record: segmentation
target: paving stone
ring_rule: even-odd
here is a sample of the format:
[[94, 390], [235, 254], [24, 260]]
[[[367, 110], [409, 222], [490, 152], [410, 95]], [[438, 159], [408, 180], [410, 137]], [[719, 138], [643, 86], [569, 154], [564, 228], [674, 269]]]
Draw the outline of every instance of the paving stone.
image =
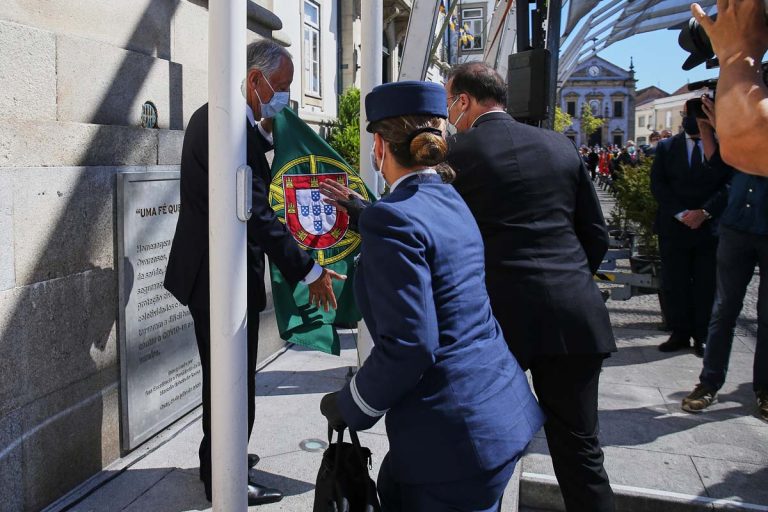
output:
[[764, 465], [755, 465], [710, 459], [702, 455], [702, 457], [691, 457], [706, 487], [707, 495], [713, 498], [723, 498], [755, 504], [768, 505], [768, 488], [765, 484], [768, 480], [768, 468]]

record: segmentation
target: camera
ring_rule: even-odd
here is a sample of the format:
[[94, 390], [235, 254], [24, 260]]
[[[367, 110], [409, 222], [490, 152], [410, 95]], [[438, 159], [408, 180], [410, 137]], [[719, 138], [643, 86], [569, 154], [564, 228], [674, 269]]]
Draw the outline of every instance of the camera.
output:
[[[714, 101], [715, 99], [717, 84], [718, 79], [709, 79], [691, 83], [687, 86], [689, 91], [694, 91], [702, 89], [707, 89], [708, 91], [707, 96]], [[697, 97], [686, 101], [685, 107], [688, 116], [702, 119], [706, 119], [707, 117], [702, 108], [703, 102], [701, 97]]]
[[[715, 57], [711, 42], [705, 31], [694, 17], [680, 27], [680, 33], [678, 39], [679, 46], [691, 54], [682, 66], [683, 70], [690, 70], [699, 65], [706, 62], [708, 68], [713, 68], [718, 67], [719, 63]], [[766, 18], [768, 21], [768, 0], [764, 0]], [[718, 17], [716, 13], [710, 17], [714, 20]]]

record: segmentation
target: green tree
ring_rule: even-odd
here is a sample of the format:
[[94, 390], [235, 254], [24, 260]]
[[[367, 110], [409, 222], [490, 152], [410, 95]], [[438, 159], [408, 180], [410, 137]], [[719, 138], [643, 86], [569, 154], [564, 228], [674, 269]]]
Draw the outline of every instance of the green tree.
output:
[[582, 109], [581, 122], [581, 129], [587, 138], [590, 136], [603, 126], [604, 121], [594, 115], [589, 104], [585, 104]]
[[360, 120], [359, 116], [360, 108], [360, 93], [359, 89], [353, 87], [344, 92], [339, 98], [338, 111], [338, 118], [332, 125], [331, 134], [328, 141], [331, 146], [355, 169], [359, 169], [360, 135]]
[[626, 166], [623, 170], [621, 177], [613, 183], [616, 200], [612, 214], [612, 221], [622, 229], [636, 231], [639, 237], [639, 241], [646, 255], [658, 255], [658, 241], [653, 229], [658, 205], [650, 189], [650, 174], [653, 158], [645, 158], [636, 166]]
[[557, 132], [563, 133], [573, 122], [572, 116], [565, 112], [557, 105], [555, 112], [554, 130]]

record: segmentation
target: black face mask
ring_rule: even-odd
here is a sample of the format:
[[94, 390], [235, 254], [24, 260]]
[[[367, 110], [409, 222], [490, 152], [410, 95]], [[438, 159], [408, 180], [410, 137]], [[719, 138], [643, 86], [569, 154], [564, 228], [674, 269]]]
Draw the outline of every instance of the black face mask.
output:
[[682, 125], [685, 133], [691, 136], [697, 135], [700, 133], [698, 125], [695, 117], [689, 116], [683, 117]]

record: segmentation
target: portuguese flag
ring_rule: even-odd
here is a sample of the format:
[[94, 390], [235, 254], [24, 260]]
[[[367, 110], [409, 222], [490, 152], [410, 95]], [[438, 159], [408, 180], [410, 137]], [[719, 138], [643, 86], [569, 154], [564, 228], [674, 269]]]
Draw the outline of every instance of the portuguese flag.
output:
[[371, 201], [373, 196], [355, 170], [332, 148], [291, 110], [286, 107], [274, 119], [274, 159], [272, 165], [272, 179], [269, 192], [270, 205], [300, 245], [322, 266], [348, 276], [346, 281], [332, 280], [338, 305], [338, 309], [326, 312], [309, 304], [308, 287], [300, 284], [291, 287], [274, 264], [270, 264], [273, 298], [279, 332], [284, 340], [336, 355], [340, 353], [339, 338], [334, 325], [352, 325], [362, 318], [356, 306], [353, 293], [354, 258], [358, 253], [361, 241], [358, 234], [349, 229], [348, 215], [325, 203], [318, 189], [319, 184], [326, 180], [336, 180], [362, 195], [365, 199]]

